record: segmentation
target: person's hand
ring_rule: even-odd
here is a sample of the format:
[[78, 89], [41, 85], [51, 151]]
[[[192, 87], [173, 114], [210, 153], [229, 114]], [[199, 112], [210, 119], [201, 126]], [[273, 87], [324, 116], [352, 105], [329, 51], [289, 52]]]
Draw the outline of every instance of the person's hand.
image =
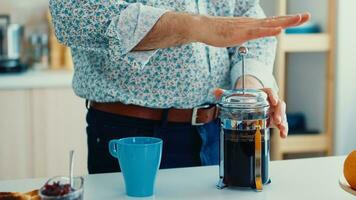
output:
[[171, 11], [165, 13], [158, 21], [149, 32], [133, 49], [133, 51], [143, 51], [156, 49], [173, 47], [194, 42], [198, 42], [217, 47], [231, 47], [239, 45], [250, 40], [277, 35], [284, 29], [293, 26], [301, 25], [310, 19], [310, 14], [308, 13], [286, 16], [272, 17], [261, 19], [246, 17], [226, 17], [208, 16], [185, 13], [186, 12], [177, 12]]
[[278, 95], [271, 89], [269, 88], [264, 88], [260, 90], [263, 90], [268, 95], [268, 99], [270, 104], [270, 126], [274, 126], [278, 128], [280, 131], [280, 137], [285, 138], [287, 137], [288, 133], [288, 124], [286, 116], [286, 104], [283, 100], [279, 99]]
[[[268, 96], [268, 100], [270, 105], [270, 126], [278, 128], [280, 131], [280, 137], [285, 138], [287, 137], [288, 133], [288, 123], [286, 117], [286, 105], [284, 101], [279, 99], [278, 95], [271, 89], [269, 88], [263, 88], [263, 86], [260, 81], [255, 78], [255, 77], [247, 75], [245, 78], [245, 88], [256, 89], [260, 89], [264, 91]], [[223, 90], [218, 88], [214, 92], [216, 98], [219, 100], [224, 91]], [[241, 79], [239, 79], [236, 84], [236, 88], [241, 88], [242, 84]]]
[[[263, 86], [260, 81], [255, 78], [255, 77], [247, 75], [246, 77], [245, 75], [245, 86], [246, 88], [259, 89], [263, 90], [268, 96], [268, 100], [270, 105], [270, 126], [274, 126], [280, 130], [280, 135], [282, 138], [286, 138], [288, 134], [288, 123], [286, 117], [286, 105], [284, 101], [279, 99], [278, 95], [271, 89], [269, 88], [263, 88]], [[237, 81], [236, 88], [241, 88], [242, 86], [242, 82], [241, 78]]]
[[308, 13], [294, 15], [284, 16], [272, 17], [261, 19], [242, 17], [220, 17], [202, 16], [197, 20], [196, 24], [189, 28], [191, 31], [191, 36], [194, 41], [201, 42], [212, 46], [219, 47], [230, 47], [238, 45], [250, 40], [264, 37], [275, 36], [281, 33], [282, 29], [288, 28], [288, 27], [301, 25], [310, 19], [310, 14]]

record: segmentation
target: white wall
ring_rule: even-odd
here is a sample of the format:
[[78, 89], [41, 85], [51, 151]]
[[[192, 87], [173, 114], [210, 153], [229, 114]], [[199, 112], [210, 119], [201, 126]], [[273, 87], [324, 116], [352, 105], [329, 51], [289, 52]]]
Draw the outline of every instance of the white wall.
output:
[[337, 44], [337, 61], [336, 70], [337, 74], [336, 85], [336, 125], [335, 129], [336, 133], [336, 149], [335, 147], [336, 154], [344, 154], [349, 153], [352, 149], [356, 149], [356, 129], [353, 127], [356, 123], [356, 83], [355, 79], [356, 71], [356, 28], [355, 24], [356, 14], [355, 10], [356, 6], [356, 1], [352, 0], [343, 0], [338, 2], [338, 16], [337, 25], [338, 29]]

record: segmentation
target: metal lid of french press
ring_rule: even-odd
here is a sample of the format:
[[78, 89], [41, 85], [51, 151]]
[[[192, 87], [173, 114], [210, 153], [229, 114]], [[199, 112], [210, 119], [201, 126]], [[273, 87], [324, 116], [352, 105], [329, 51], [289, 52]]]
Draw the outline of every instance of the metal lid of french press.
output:
[[232, 108], [249, 109], [253, 109], [260, 108], [269, 107], [269, 104], [267, 98], [267, 94], [261, 90], [255, 89], [244, 89], [246, 90], [239, 89], [235, 89], [237, 90], [232, 90], [224, 91], [223, 95], [218, 103], [219, 107], [226, 108]]

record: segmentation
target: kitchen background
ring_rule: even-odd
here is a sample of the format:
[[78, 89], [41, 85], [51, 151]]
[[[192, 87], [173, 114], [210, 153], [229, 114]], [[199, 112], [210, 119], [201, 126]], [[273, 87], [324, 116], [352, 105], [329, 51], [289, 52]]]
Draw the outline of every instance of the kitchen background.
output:
[[[284, 12], [284, 6], [289, 14], [301, 11], [308, 11], [312, 13], [313, 18], [312, 22], [316, 24], [324, 34], [319, 33], [288, 36], [293, 34], [281, 35], [280, 40], [286, 42], [288, 50], [284, 51], [282, 41], [277, 55], [276, 72], [282, 91], [287, 101], [290, 124], [294, 126], [293, 132], [286, 141], [273, 141], [273, 159], [282, 159], [330, 155], [343, 155], [356, 148], [356, 131], [351, 127], [356, 111], [356, 85], [353, 81], [353, 77], [356, 72], [356, 58], [354, 49], [356, 44], [356, 27], [353, 26], [356, 14], [353, 10], [356, 6], [356, 1], [316, 0], [311, 1], [305, 0], [261, 0], [262, 5], [268, 15], [273, 15]], [[50, 61], [46, 64], [46, 51], [43, 57], [34, 63], [36, 67], [25, 72], [16, 74], [0, 74], [0, 179], [52, 176], [66, 173], [68, 165], [67, 156], [69, 149], [75, 149], [77, 156], [76, 170], [78, 174], [86, 173], [86, 160], [85, 109], [83, 101], [74, 95], [71, 89], [72, 64], [70, 57], [70, 51], [56, 43], [49, 32], [47, 9], [49, 0], [0, 0], [0, 14], [10, 14], [12, 23], [25, 25], [25, 52], [31, 54], [29, 38], [38, 35], [48, 34], [48, 40], [50, 44], [47, 56]], [[334, 11], [337, 17], [332, 17]], [[335, 94], [331, 96], [326, 94]]]

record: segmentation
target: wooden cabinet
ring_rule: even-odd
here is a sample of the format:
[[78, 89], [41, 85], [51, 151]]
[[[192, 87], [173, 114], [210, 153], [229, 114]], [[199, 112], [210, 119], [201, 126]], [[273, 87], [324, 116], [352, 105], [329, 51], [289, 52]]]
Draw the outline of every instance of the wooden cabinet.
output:
[[68, 172], [69, 162], [69, 152], [71, 149], [75, 150], [75, 166], [77, 174], [82, 174], [86, 172], [86, 160], [87, 155], [86, 146], [85, 116], [86, 110], [84, 101], [75, 95], [71, 88], [59, 88], [55, 89], [37, 89], [32, 91], [32, 103], [33, 111], [32, 115], [33, 119], [34, 143], [34, 159], [36, 163], [36, 167], [34, 173], [36, 177], [62, 175], [66, 175]]
[[83, 100], [76, 96], [73, 92], [71, 88], [47, 88], [45, 89], [37, 89], [6, 91], [0, 91], [0, 100], [1, 98], [0, 110], [0, 179], [36, 177], [63, 175], [67, 175], [69, 164], [69, 150], [74, 149], [76, 153], [75, 158], [75, 170], [76, 174], [86, 174], [87, 155], [86, 142], [85, 119], [86, 109]]
[[[317, 153], [324, 153], [327, 155], [333, 155], [333, 145], [334, 135], [333, 131], [334, 117], [334, 80], [335, 38], [336, 0], [325, 0], [324, 2], [328, 4], [328, 12], [327, 29], [325, 33], [311, 34], [297, 34], [295, 35], [282, 33], [279, 37], [279, 44], [277, 54], [275, 71], [278, 84], [280, 88], [279, 96], [283, 99], [287, 99], [287, 89], [286, 84], [287, 78], [287, 55], [290, 53], [298, 53], [302, 52], [307, 53], [318, 52], [322, 52], [326, 53], [325, 78], [325, 107], [324, 116], [325, 125], [324, 132], [316, 135], [312, 135], [304, 133], [299, 133], [294, 135], [290, 135], [286, 140], [281, 140], [277, 129], [272, 136], [272, 159], [277, 160], [283, 159], [284, 154]], [[292, 1], [284, 0], [277, 0], [277, 15], [287, 15], [288, 5]]]
[[0, 179], [19, 178], [25, 178], [32, 174], [33, 168], [33, 161], [32, 157], [33, 153], [33, 143], [31, 117], [31, 98], [30, 92], [25, 90], [11, 91], [4, 90], [0, 92]]

